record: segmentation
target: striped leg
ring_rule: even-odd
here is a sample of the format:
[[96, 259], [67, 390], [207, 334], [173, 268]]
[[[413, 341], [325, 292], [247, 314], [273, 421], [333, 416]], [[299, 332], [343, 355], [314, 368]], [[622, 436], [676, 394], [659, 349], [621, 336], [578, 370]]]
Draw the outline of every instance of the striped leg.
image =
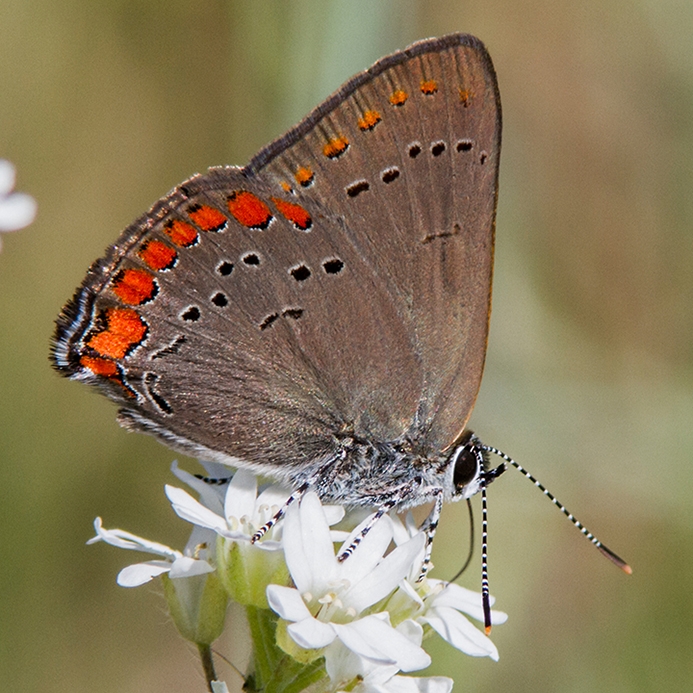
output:
[[258, 542], [284, 515], [290, 505], [297, 501], [300, 501], [303, 495], [312, 489], [318, 491], [319, 496], [321, 486], [329, 485], [334, 470], [339, 459], [343, 459], [345, 453], [341, 453], [324, 463], [313, 475], [294, 490], [283, 505], [272, 518], [261, 527], [257, 531], [251, 539], [252, 544]]
[[399, 503], [399, 498], [395, 498], [387, 501], [382, 505], [364, 526], [359, 534], [353, 540], [349, 546], [337, 556], [337, 561], [342, 562], [351, 556], [356, 548], [382, 516], [388, 512]]
[[488, 574], [488, 526], [487, 505], [486, 482], [485, 475], [482, 475], [481, 482], [482, 516], [482, 539], [481, 543], [482, 561], [482, 601], [485, 631], [487, 635], [490, 633], [492, 624], [491, 619], [490, 594]]
[[256, 543], [269, 531], [274, 527], [279, 520], [283, 517], [290, 505], [292, 505], [295, 501], [299, 501], [302, 497], [310, 488], [310, 482], [305, 482], [289, 496], [284, 504], [273, 517], [268, 520], [264, 525], [259, 528], [251, 538], [251, 543]]
[[426, 545], [425, 552], [420, 574], [416, 582], [421, 582], [429, 571], [431, 566], [431, 557], [433, 540], [438, 526], [443, 505], [443, 489], [438, 489], [432, 510], [420, 529], [426, 533]]

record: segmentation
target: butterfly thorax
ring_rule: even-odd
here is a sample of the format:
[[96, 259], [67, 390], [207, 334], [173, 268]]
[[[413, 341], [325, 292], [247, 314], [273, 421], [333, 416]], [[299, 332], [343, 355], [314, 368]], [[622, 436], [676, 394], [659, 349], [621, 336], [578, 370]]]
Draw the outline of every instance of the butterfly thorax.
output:
[[377, 442], [348, 438], [341, 441], [339, 453], [327, 461], [310, 465], [291, 476], [291, 483], [296, 487], [306, 484], [315, 490], [324, 502], [336, 503], [349, 507], [379, 507], [390, 505], [402, 510], [431, 501], [442, 493], [446, 501], [457, 499], [453, 483], [453, 465], [449, 456], [445, 455], [430, 456], [418, 451], [408, 442]]

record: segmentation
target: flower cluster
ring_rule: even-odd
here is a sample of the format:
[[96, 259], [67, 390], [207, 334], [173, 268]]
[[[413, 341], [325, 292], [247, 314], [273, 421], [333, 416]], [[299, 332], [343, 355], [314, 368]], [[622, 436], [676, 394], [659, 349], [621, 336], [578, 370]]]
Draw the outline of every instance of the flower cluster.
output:
[[[156, 555], [156, 559], [128, 566], [117, 577], [118, 585], [133, 587], [161, 575], [173, 619], [183, 636], [201, 646], [208, 646], [221, 634], [227, 601], [232, 599], [247, 607], [256, 659], [252, 668], [256, 688], [266, 686], [268, 676], [277, 676], [271, 665], [272, 651], [277, 661], [288, 654], [295, 665], [289, 674], [296, 680], [303, 676], [307, 686], [322, 679], [326, 691], [449, 693], [453, 681], [444, 677], [414, 677], [402, 675], [426, 668], [432, 661], [421, 645], [425, 633], [432, 630], [466, 655], [499, 658], [493, 642], [466, 617], [483, 620], [481, 596], [459, 586], [430, 578], [419, 579], [425, 549], [425, 537], [408, 517], [406, 524], [385, 514], [364, 536], [362, 532], [369, 516], [349, 532], [332, 528], [354, 525], [339, 506], [323, 506], [315, 493], [307, 492], [299, 502], [286, 507], [289, 491], [273, 485], [259, 490], [255, 475], [240, 469], [231, 479], [211, 484], [173, 466], [173, 472], [199, 494], [200, 501], [181, 488], [166, 486], [166, 494], [178, 516], [194, 525], [192, 535], [183, 553], [123, 531], [104, 529], [99, 517], [95, 522], [96, 536], [90, 543], [99, 541]], [[255, 544], [250, 538], [284, 507], [286, 515]], [[273, 631], [273, 642], [257, 642], [256, 634], [268, 630], [252, 627], [259, 619]], [[229, 470], [216, 464], [204, 464], [209, 477], [222, 477]], [[345, 561], [337, 557], [359, 537], [362, 541]], [[503, 623], [507, 616], [494, 610], [493, 624]]]

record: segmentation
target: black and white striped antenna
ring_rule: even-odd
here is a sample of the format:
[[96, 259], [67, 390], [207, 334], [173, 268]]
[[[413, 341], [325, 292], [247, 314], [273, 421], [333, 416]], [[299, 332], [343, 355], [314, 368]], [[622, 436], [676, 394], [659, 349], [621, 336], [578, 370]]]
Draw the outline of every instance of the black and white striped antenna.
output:
[[593, 534], [540, 482], [530, 473], [505, 453], [494, 447], [483, 444], [479, 440], [478, 448], [480, 456], [485, 452], [492, 453], [502, 458], [505, 462], [501, 466], [489, 471], [482, 472], [481, 486], [482, 514], [482, 600], [485, 630], [487, 634], [491, 631], [491, 615], [488, 574], [488, 558], [487, 554], [488, 532], [486, 493], [486, 486], [510, 465], [516, 469], [536, 486], [601, 553], [627, 574], [632, 574], [632, 569], [628, 563], [607, 547]]

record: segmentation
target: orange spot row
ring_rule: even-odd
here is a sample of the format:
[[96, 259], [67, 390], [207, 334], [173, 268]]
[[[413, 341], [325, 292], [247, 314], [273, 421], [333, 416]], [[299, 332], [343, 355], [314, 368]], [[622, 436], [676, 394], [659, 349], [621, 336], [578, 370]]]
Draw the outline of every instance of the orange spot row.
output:
[[125, 269], [118, 272], [112, 281], [112, 291], [125, 303], [131, 305], [140, 305], [152, 299], [156, 295], [158, 288], [153, 276], [144, 270], [136, 269]]
[[389, 98], [390, 103], [394, 106], [401, 106], [406, 102], [408, 98], [408, 94], [404, 91], [398, 89], [393, 92]]
[[268, 226], [272, 219], [272, 216], [268, 206], [261, 200], [253, 194], [247, 191], [240, 190], [232, 192], [228, 199], [228, 207], [230, 212], [239, 223], [249, 228], [264, 229]]
[[167, 222], [164, 227], [164, 232], [170, 237], [174, 244], [183, 247], [187, 247], [196, 244], [199, 237], [197, 232], [191, 225], [179, 220], [174, 219]]
[[309, 229], [312, 225], [312, 219], [308, 211], [301, 206], [297, 204], [286, 201], [272, 196], [271, 200], [278, 210], [285, 218], [293, 223], [298, 229], [305, 231]]
[[303, 187], [307, 187], [313, 182], [314, 178], [314, 174], [312, 170], [308, 167], [300, 167], [295, 174], [295, 178], [298, 183]]
[[364, 113], [362, 118], [358, 119], [358, 126], [362, 131], [371, 130], [382, 120], [381, 116], [377, 111], [369, 110]]
[[149, 240], [143, 244], [138, 253], [140, 257], [147, 265], [151, 269], [158, 271], [169, 269], [174, 265], [177, 259], [177, 251], [161, 241], [155, 240]]
[[84, 367], [92, 371], [95, 375], [102, 376], [120, 385], [123, 389], [124, 394], [130, 398], [136, 397], [135, 393], [124, 383], [122, 374], [118, 366], [114, 361], [105, 358], [95, 357], [84, 355], [80, 359], [80, 364]]
[[438, 89], [438, 85], [436, 80], [430, 79], [432, 80], [422, 80], [420, 84], [420, 89], [423, 94], [427, 95], [431, 95], [436, 93]]
[[218, 231], [226, 225], [227, 221], [226, 216], [216, 209], [205, 205], [195, 205], [188, 210], [188, 215], [197, 226], [204, 231]]
[[88, 340], [87, 345], [93, 349], [100, 355], [107, 358], [116, 359], [123, 358], [132, 347], [142, 342], [147, 332], [147, 325], [135, 310], [122, 308], [111, 308], [106, 313], [106, 329], [94, 335]]
[[472, 97], [472, 93], [466, 89], [459, 87], [459, 95], [460, 101], [464, 107], [467, 107]]
[[336, 158], [340, 156], [345, 152], [349, 145], [349, 142], [346, 137], [340, 135], [340, 136], [328, 141], [323, 148], [323, 154], [329, 158]]
[[114, 361], [102, 358], [83, 355], [80, 359], [80, 364], [90, 370], [95, 374], [110, 378], [117, 378], [119, 374], [117, 365]]

